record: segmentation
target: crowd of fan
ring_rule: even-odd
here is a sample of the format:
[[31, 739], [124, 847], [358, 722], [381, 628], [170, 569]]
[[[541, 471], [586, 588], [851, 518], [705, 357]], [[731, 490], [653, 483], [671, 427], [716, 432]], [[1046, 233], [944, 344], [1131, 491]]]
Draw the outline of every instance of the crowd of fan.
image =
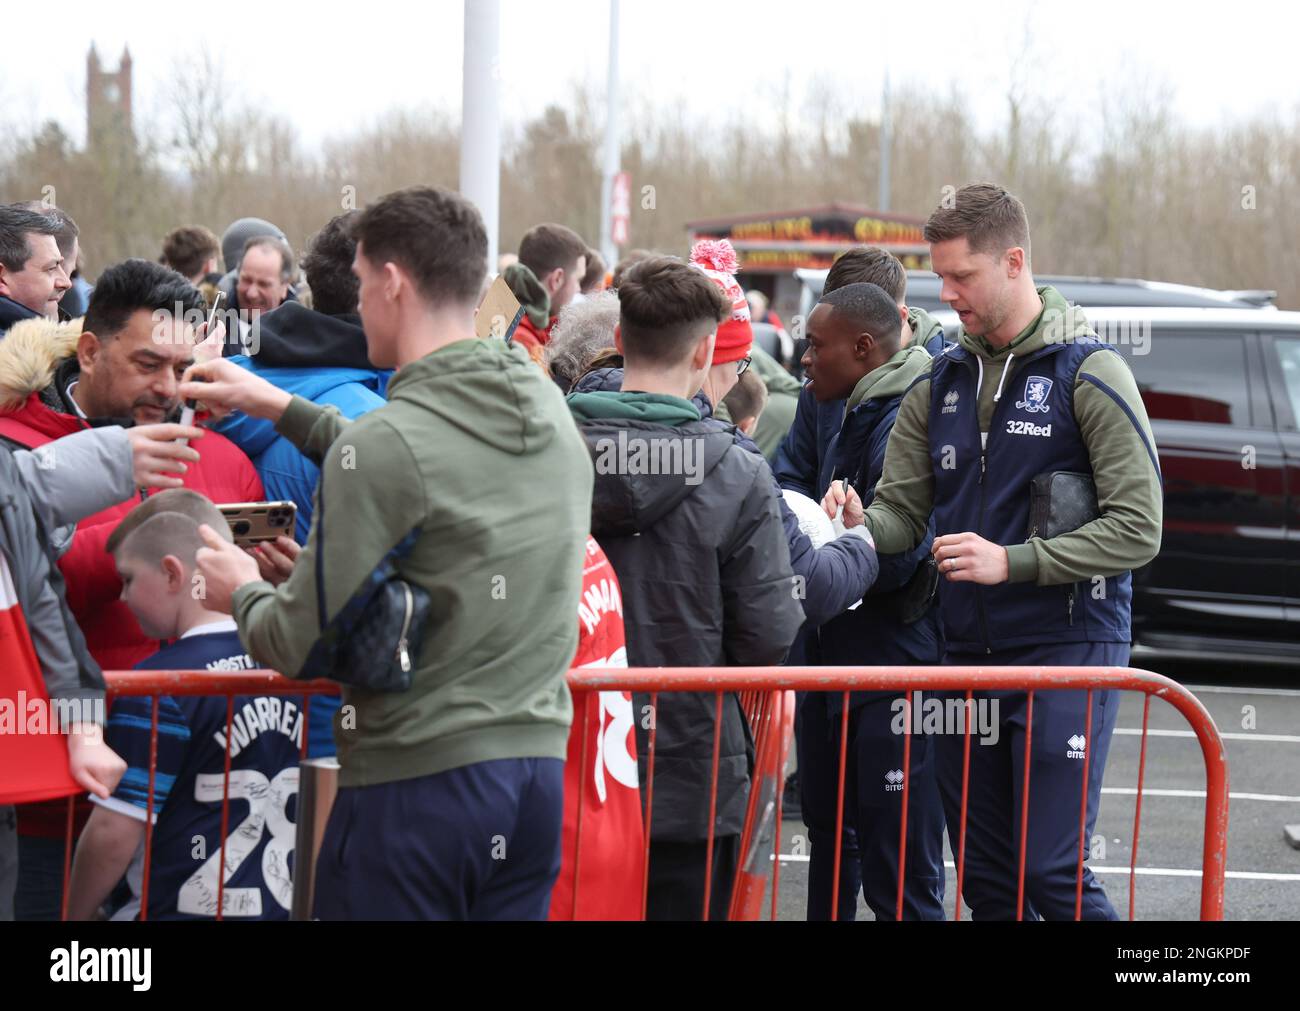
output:
[[[809, 325], [808, 386], [754, 342], [753, 319], [774, 320], [760, 294], [743, 292], [728, 242], [700, 242], [686, 258], [639, 251], [611, 267], [568, 227], [538, 224], [498, 266], [523, 315], [507, 341], [475, 337], [475, 311], [487, 288], [487, 240], [477, 211], [456, 194], [419, 186], [327, 221], [298, 262], [283, 231], [256, 217], [233, 222], [221, 237], [194, 225], [165, 236], [160, 261], [133, 259], [103, 268], [91, 288], [80, 276], [77, 226], [65, 212], [37, 204], [0, 206], [0, 435], [18, 463], [0, 475], [28, 507], [43, 550], [7, 560], [45, 690], [52, 699], [103, 697], [102, 670], [274, 668], [293, 678], [318, 675], [321, 639], [387, 561], [429, 596], [430, 612], [405, 693], [348, 688], [335, 700], [244, 699], [229, 742], [225, 700], [118, 698], [102, 731], [91, 719], [67, 726], [69, 773], [93, 802], [77, 804], [70, 894], [62, 895], [66, 802], [18, 804], [15, 869], [0, 844], [0, 919], [15, 878], [17, 918], [137, 914], [146, 812], [155, 812], [150, 918], [209, 917], [216, 911], [222, 743], [232, 751], [231, 796], [249, 800], [256, 831], [226, 854], [225, 915], [276, 918], [288, 915], [292, 830], [280, 801], [296, 788], [298, 755], [339, 757], [342, 787], [319, 860], [315, 912], [320, 918], [544, 918], [559, 867], [564, 768], [574, 710], [563, 678], [593, 631], [574, 617], [594, 558], [612, 565], [619, 590], [601, 618], [618, 624], [617, 647], [596, 660], [639, 667], [941, 662], [942, 640], [934, 591], [934, 520], [907, 551], [880, 556], [862, 513], [880, 476], [889, 428], [861, 436], [853, 466], [825, 467], [838, 437], [879, 407], [892, 424], [899, 400], [944, 346], [943, 328], [906, 304], [905, 271], [888, 252], [863, 246], [840, 257]], [[715, 755], [713, 694], [666, 693], [658, 699], [647, 915], [664, 919], [699, 918], [711, 851], [712, 916], [725, 915], [740, 855], [754, 744], [737, 698], [728, 696]], [[924, 748], [914, 745], [911, 833], [922, 840], [909, 872], [907, 916], [942, 916], [942, 808]], [[862, 845], [847, 896], [862, 892], [878, 917], [893, 915], [898, 804], [891, 814], [850, 803], [849, 835]], [[839, 713], [820, 698], [816, 727], [801, 713], [800, 762], [808, 811], [825, 812]], [[296, 528], [248, 550], [236, 547], [216, 503], [293, 502]], [[863, 719], [862, 769], [894, 768], [901, 739], [883, 740]], [[662, 472], [611, 452], [640, 440], [679, 467]], [[802, 490], [832, 522], [823, 534], [784, 490]], [[636, 720], [632, 748], [645, 786], [649, 723]], [[824, 868], [832, 828], [810, 816]], [[230, 877], [247, 856], [261, 862], [252, 884]], [[488, 844], [501, 817], [510, 824], [504, 857]], [[185, 401], [199, 401], [199, 427], [176, 423]], [[0, 803], [16, 799], [18, 775], [3, 771]]]

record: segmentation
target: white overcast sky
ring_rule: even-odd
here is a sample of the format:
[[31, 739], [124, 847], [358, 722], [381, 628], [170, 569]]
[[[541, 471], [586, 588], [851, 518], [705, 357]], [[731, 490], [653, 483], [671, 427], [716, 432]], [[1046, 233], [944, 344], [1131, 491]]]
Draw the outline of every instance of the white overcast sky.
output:
[[[760, 116], [787, 74], [796, 96], [815, 76], [830, 80], [867, 115], [877, 111], [885, 61], [895, 84], [964, 92], [983, 126], [999, 124], [1010, 73], [1023, 62], [1021, 43], [1028, 22], [1035, 40], [1035, 95], [1061, 111], [1062, 129], [1086, 128], [1107, 79], [1167, 89], [1180, 120], [1212, 126], [1271, 108], [1291, 118], [1300, 107], [1300, 54], [1295, 43], [1300, 12], [1292, 3], [1135, 0], [879, 3], [864, 0], [788, 0], [622, 0], [624, 86], [637, 95], [719, 121], [738, 109]], [[287, 116], [308, 148], [368, 123], [388, 108], [439, 108], [460, 117], [463, 23], [462, 0], [428, 0], [424, 4], [347, 0], [284, 4], [269, 0], [225, 0], [195, 4], [71, 0], [53, 5], [14, 0], [0, 17], [6, 44], [0, 64], [0, 130], [26, 130], [54, 118], [78, 141], [84, 134], [85, 53], [92, 39], [109, 68], [128, 43], [135, 63], [136, 116], [145, 122], [166, 123], [165, 83], [174, 60], [208, 45], [244, 97]], [[501, 78], [503, 118], [516, 123], [553, 101], [569, 103], [575, 81], [604, 89], [608, 25], [606, 0], [502, 0]]]

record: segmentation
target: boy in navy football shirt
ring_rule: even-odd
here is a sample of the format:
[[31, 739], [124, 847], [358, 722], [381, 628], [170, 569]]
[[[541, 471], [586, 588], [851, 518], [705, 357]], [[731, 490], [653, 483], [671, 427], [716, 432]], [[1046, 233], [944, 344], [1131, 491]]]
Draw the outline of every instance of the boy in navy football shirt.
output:
[[[225, 697], [161, 697], [159, 703], [151, 877], [148, 898], [150, 919], [206, 919], [215, 917], [221, 861], [221, 806], [228, 727]], [[295, 837], [294, 810], [304, 726], [301, 697], [236, 696], [230, 744], [229, 817], [222, 905], [224, 918], [287, 919], [292, 893], [291, 860]], [[123, 596], [148, 636], [170, 642], [137, 669], [229, 671], [254, 668], [229, 616], [206, 610], [201, 579], [195, 579], [195, 555], [202, 542], [197, 529], [202, 522], [223, 533], [228, 529], [220, 512], [204, 497], [187, 489], [158, 493], [127, 516], [107, 542], [124, 584]], [[152, 699], [124, 696], [114, 701], [105, 734], [108, 744], [128, 762], [128, 770], [109, 800], [99, 800], [78, 845], [71, 882], [69, 915], [74, 919], [91, 918], [125, 874], [133, 898], [113, 919], [138, 916], [148, 798]]]

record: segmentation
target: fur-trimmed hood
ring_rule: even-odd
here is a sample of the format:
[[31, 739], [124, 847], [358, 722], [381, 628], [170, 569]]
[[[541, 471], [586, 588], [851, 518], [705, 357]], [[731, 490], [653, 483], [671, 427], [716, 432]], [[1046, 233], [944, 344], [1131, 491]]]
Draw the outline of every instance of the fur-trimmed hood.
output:
[[81, 318], [65, 322], [58, 322], [42, 318], [22, 321], [14, 325], [0, 343], [0, 412], [12, 411], [21, 406], [32, 393], [45, 390], [54, 380], [55, 371], [61, 362], [75, 354], [82, 327]]

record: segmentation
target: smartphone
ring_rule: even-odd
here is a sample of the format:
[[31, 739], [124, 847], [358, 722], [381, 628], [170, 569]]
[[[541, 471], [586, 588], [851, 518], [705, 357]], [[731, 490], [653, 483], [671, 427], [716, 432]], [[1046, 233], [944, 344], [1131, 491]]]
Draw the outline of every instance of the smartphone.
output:
[[293, 538], [296, 521], [296, 504], [288, 501], [263, 502], [223, 504], [216, 506], [228, 522], [236, 546], [249, 547], [265, 541], [271, 541], [282, 535]]
[[[189, 426], [193, 425], [197, 404], [195, 400], [184, 401], [179, 423], [184, 426]], [[210, 332], [225, 296], [225, 292], [219, 290], [214, 299], [205, 330], [205, 338]], [[188, 439], [180, 439], [179, 442], [184, 445], [188, 443]]]

